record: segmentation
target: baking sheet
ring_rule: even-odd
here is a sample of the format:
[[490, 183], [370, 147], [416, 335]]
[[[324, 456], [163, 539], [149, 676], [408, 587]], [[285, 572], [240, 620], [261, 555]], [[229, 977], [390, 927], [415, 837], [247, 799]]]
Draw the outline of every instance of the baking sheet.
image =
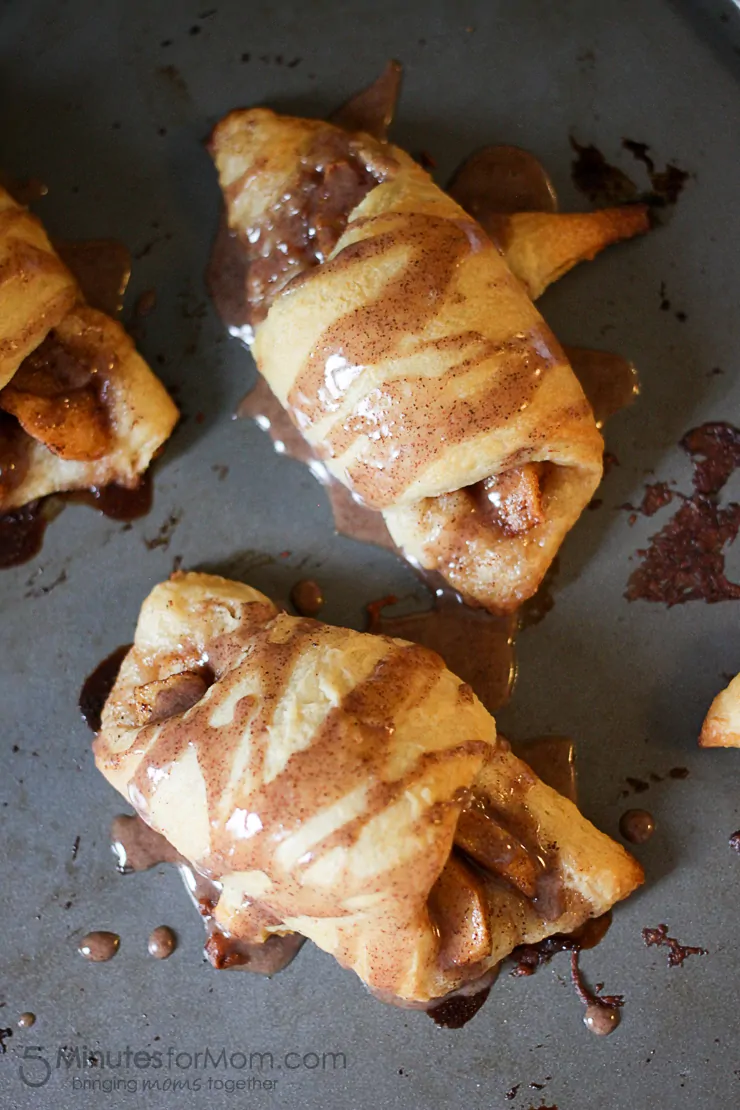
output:
[[[3, 169], [49, 184], [38, 210], [53, 233], [66, 237], [119, 236], [136, 256], [127, 306], [145, 289], [156, 289], [156, 311], [146, 320], [139, 346], [177, 395], [187, 417], [157, 468], [154, 510], [129, 530], [79, 505], [64, 509], [35, 561], [0, 576], [2, 903], [0, 1025], [14, 1029], [0, 1062], [0, 1100], [9, 1107], [208, 1107], [468, 1108], [731, 1107], [739, 1100], [737, 989], [738, 858], [726, 845], [740, 821], [738, 752], [698, 752], [696, 736], [711, 697], [740, 666], [737, 602], [665, 608], [622, 598], [635, 553], [671, 513], [630, 523], [622, 503], [640, 500], [645, 482], [666, 479], [690, 490], [689, 463], [676, 445], [686, 430], [708, 419], [737, 419], [740, 342], [737, 177], [740, 106], [737, 10], [730, 3], [457, 2], [384, 0], [190, 3], [29, 1], [0, 5], [0, 147]], [[309, 945], [276, 980], [214, 971], [201, 958], [202, 929], [174, 873], [165, 869], [123, 878], [114, 873], [106, 829], [122, 804], [93, 769], [89, 735], [75, 708], [80, 683], [106, 653], [131, 637], [141, 599], [181, 555], [184, 566], [229, 572], [280, 598], [298, 577], [315, 576], [326, 588], [325, 619], [362, 627], [364, 603], [391, 592], [421, 606], [424, 590], [394, 556], [334, 535], [326, 495], [301, 465], [275, 456], [263, 432], [231, 416], [253, 373], [248, 354], [226, 337], [208, 302], [202, 277], [217, 219], [218, 190], [202, 141], [217, 118], [233, 106], [259, 103], [322, 115], [378, 72], [390, 56], [404, 61], [406, 77], [394, 140], [435, 157], [441, 182], [474, 147], [496, 140], [531, 148], [551, 171], [565, 209], [581, 202], [570, 182], [570, 136], [596, 145], [630, 174], [640, 168], [620, 146], [623, 136], [649, 143], [659, 162], [673, 161], [693, 174], [667, 227], [573, 272], [545, 295], [542, 309], [564, 342], [615, 349], [637, 361], [644, 385], [641, 400], [608, 428], [608, 446], [621, 460], [563, 549], [553, 612], [519, 637], [519, 685], [499, 724], [512, 737], [565, 732], [578, 740], [582, 808], [613, 836], [626, 805], [643, 804], [656, 816], [658, 832], [637, 854], [647, 869], [647, 886], [618, 910], [606, 941], [582, 958], [586, 975], [627, 996], [621, 1027], [605, 1040], [587, 1033], [563, 955], [528, 980], [502, 975], [483, 1011], [458, 1033], [436, 1028], [424, 1015], [386, 1008], [368, 997], [358, 980]], [[664, 950], [643, 946], [641, 929], [664, 922], [681, 941], [706, 947], [709, 954], [669, 970]], [[76, 953], [77, 939], [90, 928], [112, 928], [122, 936], [121, 953], [107, 965], [86, 964]], [[183, 1055], [271, 1052], [263, 1064], [198, 1069]], [[160, 964], [146, 957], [146, 938], [162, 922], [177, 929], [181, 946]], [[77, 1068], [74, 1050], [124, 1053], [130, 1047], [128, 1068]], [[628, 776], [648, 780], [678, 765], [690, 769], [686, 780], [664, 778], [638, 797], [621, 798]], [[133, 1052], [170, 1049], [172, 1068], [134, 1065]], [[146, 548], [170, 518], [177, 519], [168, 544]], [[33, 1029], [16, 1029], [17, 1016], [30, 1009], [39, 1017]], [[660, 311], [663, 282], [673, 311]], [[724, 494], [740, 494], [737, 477]]]

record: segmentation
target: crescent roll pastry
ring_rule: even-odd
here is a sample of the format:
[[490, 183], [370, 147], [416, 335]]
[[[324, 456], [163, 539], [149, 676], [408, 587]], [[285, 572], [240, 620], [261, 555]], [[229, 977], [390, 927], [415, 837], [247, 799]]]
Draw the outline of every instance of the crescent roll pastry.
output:
[[507, 218], [501, 247], [399, 147], [319, 121], [284, 117], [264, 108], [232, 112], [215, 127], [210, 145], [225, 200], [228, 225], [242, 243], [248, 259], [246, 283], [249, 323], [239, 334], [252, 340], [257, 367], [327, 470], [363, 504], [382, 513], [395, 543], [413, 563], [442, 574], [466, 599], [495, 611], [513, 609], [536, 590], [562, 541], [590, 499], [601, 478], [603, 444], [587, 401], [562, 349], [529, 298], [582, 257], [590, 257], [605, 244], [645, 229], [644, 208], [619, 218], [610, 212], [577, 217], [530, 213]]
[[39, 220], [0, 186], [0, 389], [9, 381], [27, 355], [38, 346], [50, 329], [59, 323], [78, 297], [75, 279], [53, 249]]
[[305, 935], [353, 970], [375, 991], [404, 1003], [426, 1003], [481, 977], [517, 945], [573, 929], [627, 895], [643, 880], [640, 867], [625, 851], [585, 820], [572, 803], [541, 782], [496, 734], [495, 723], [468, 686], [453, 675], [435, 653], [405, 641], [355, 632], [288, 615], [251, 587], [206, 574], [177, 574], [154, 589], [142, 607], [133, 644], [105, 707], [94, 749], [97, 766], [144, 820], [222, 889], [213, 915], [223, 931], [250, 943], [293, 932]]
[[518, 212], [499, 218], [495, 236], [504, 252], [508, 266], [524, 283], [532, 300], [538, 299], [549, 285], [582, 261], [590, 260], [608, 245], [646, 232], [650, 225], [647, 205], [630, 204], [586, 213]]
[[116, 320], [86, 304], [77, 282], [51, 246], [39, 222], [0, 188], [0, 386], [0, 512], [6, 512], [50, 493], [103, 486], [113, 482], [133, 487], [171, 432], [179, 415], [167, 392], [137, 352], [130, 337]]
[[700, 736], [700, 747], [740, 747], [740, 675], [731, 681], [727, 687], [715, 697], [704, 722]]

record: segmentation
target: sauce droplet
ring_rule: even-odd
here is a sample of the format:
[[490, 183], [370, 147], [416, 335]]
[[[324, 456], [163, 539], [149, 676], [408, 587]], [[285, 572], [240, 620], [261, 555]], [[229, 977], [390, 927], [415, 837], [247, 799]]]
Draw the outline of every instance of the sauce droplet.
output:
[[619, 823], [620, 832], [624, 839], [632, 843], [639, 844], [644, 843], [652, 837], [656, 827], [654, 818], [648, 811], [641, 809], [628, 809], [622, 816]]
[[460, 165], [447, 190], [459, 204], [485, 227], [489, 217], [501, 214], [528, 211], [557, 212], [557, 199], [554, 187], [546, 171], [533, 154], [516, 147], [504, 145], [486, 146], [473, 154]]
[[729, 837], [729, 847], [740, 855], [740, 830], [738, 830]]
[[78, 951], [83, 957], [92, 962], [105, 962], [111, 960], [119, 950], [120, 944], [120, 937], [115, 933], [108, 931], [92, 931], [84, 936], [79, 943]]
[[589, 1031], [599, 1036], [609, 1035], [619, 1025], [620, 1019], [619, 1009], [596, 1002], [591, 1004], [586, 1008], [583, 1018], [584, 1023]]
[[18, 1027], [23, 1028], [30, 1028], [36, 1023], [36, 1015], [31, 1012], [24, 1012], [19, 1017], [17, 1023]]
[[313, 617], [319, 613], [325, 602], [323, 592], [318, 583], [310, 579], [305, 579], [296, 582], [291, 591], [290, 600], [297, 612], [302, 616]]
[[167, 926], [159, 926], [152, 931], [148, 941], [148, 951], [151, 956], [160, 960], [168, 958], [174, 951], [177, 945], [177, 939], [173, 930]]

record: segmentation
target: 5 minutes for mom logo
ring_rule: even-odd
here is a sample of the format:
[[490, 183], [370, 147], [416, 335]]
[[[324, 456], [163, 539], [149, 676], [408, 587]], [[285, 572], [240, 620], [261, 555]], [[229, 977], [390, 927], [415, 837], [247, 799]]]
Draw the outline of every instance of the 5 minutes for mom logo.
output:
[[279, 1072], [330, 1072], [347, 1070], [348, 1062], [344, 1051], [290, 1051], [279, 1053], [209, 1046], [198, 1050], [189, 1050], [170, 1045], [162, 1049], [125, 1048], [121, 1049], [92, 1049], [85, 1045], [65, 1045], [52, 1048], [29, 1044], [20, 1050], [19, 1079], [28, 1088], [44, 1088], [55, 1072], [63, 1076], [71, 1075], [73, 1089], [108, 1092], [116, 1090], [136, 1091], [143, 1090], [273, 1091], [277, 1088]]

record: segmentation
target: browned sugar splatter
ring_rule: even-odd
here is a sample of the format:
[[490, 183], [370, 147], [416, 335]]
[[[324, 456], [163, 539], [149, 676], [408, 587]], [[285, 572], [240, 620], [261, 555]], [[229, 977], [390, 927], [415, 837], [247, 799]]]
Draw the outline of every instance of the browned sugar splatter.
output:
[[[648, 548], [638, 551], [641, 562], [630, 576], [625, 596], [630, 600], [642, 599], [671, 606], [693, 600], [703, 600], [710, 603], [740, 598], [740, 584], [729, 581], [725, 573], [725, 548], [735, 540], [740, 526], [740, 505], [732, 502], [721, 508], [717, 498], [740, 461], [740, 430], [727, 423], [717, 422], [702, 425], [690, 431], [680, 443], [694, 465], [694, 495], [672, 494], [680, 499], [680, 505], [670, 521], [656, 534], [651, 537]], [[648, 510], [658, 501], [668, 504], [670, 490], [659, 486], [647, 503]]]
[[707, 951], [704, 947], [682, 945], [676, 938], [668, 936], [668, 927], [663, 923], [654, 928], [643, 928], [642, 934], [644, 942], [647, 947], [656, 946], [662, 946], [668, 948], [668, 967], [676, 967], [681, 966], [689, 955], [706, 955]]
[[577, 189], [593, 202], [608, 206], [637, 200], [638, 190], [634, 182], [619, 168], [609, 164], [601, 152], [592, 144], [581, 145], [571, 136], [571, 145], [576, 154], [571, 170], [572, 180]]
[[688, 173], [670, 162], [663, 170], [656, 170], [653, 159], [648, 156], [649, 145], [633, 140], [624, 140], [623, 144], [647, 169], [650, 185], [648, 190], [640, 191], [635, 182], [621, 169], [607, 162], [603, 154], [593, 144], [581, 145], [571, 136], [571, 144], [576, 154], [571, 170], [571, 176], [576, 187], [594, 203], [609, 205], [633, 202], [638, 199], [657, 209], [675, 205], [689, 177]]

